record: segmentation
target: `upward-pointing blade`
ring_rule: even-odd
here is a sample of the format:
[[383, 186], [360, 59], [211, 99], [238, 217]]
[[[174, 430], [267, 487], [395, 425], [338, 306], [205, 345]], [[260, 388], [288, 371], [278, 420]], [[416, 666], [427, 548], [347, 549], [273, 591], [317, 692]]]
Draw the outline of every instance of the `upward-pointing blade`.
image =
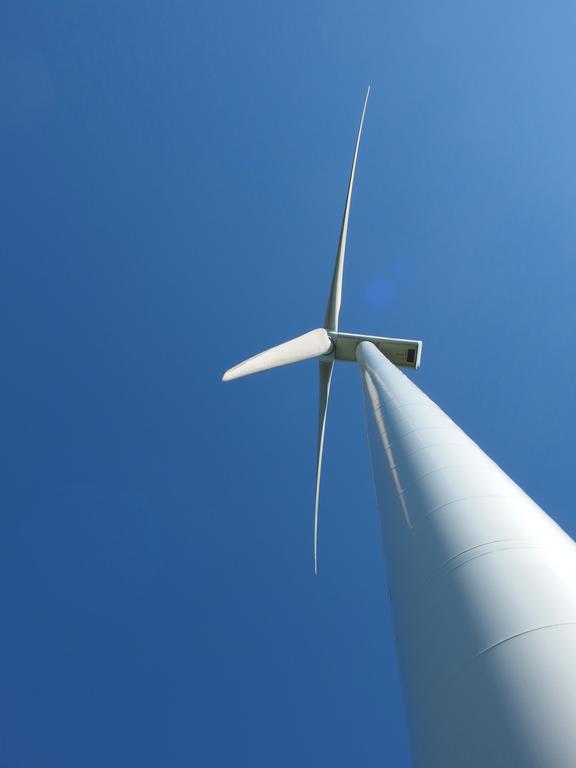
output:
[[324, 327], [330, 331], [337, 331], [341, 301], [343, 272], [348, 224], [355, 172], [365, 113], [370, 92], [369, 85], [366, 95], [359, 128], [348, 187], [341, 230], [328, 304], [325, 317]]
[[315, 575], [317, 572], [318, 527], [319, 494], [320, 490], [321, 471], [327, 411], [331, 380], [333, 370], [334, 362], [332, 361], [325, 362], [321, 361], [319, 365], [319, 378], [320, 382], [319, 395], [319, 412], [318, 435], [316, 479], [315, 511], [314, 516], [314, 567]]

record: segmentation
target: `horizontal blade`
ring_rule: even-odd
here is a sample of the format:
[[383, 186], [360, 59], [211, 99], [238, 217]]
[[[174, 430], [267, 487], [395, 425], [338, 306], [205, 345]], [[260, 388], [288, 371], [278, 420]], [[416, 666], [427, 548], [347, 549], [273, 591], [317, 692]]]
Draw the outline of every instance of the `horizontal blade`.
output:
[[357, 160], [365, 113], [370, 92], [369, 86], [366, 95], [359, 128], [355, 148], [346, 199], [340, 237], [332, 281], [328, 304], [325, 317], [324, 327], [328, 330], [338, 331], [338, 327], [341, 302], [343, 272], [349, 216]]
[[319, 368], [320, 379], [319, 402], [319, 412], [318, 435], [316, 476], [316, 487], [314, 521], [314, 569], [316, 575], [317, 573], [318, 528], [319, 508], [319, 498], [322, 462], [324, 441], [328, 403], [334, 361], [321, 361]]
[[325, 329], [320, 328], [309, 332], [301, 336], [267, 350], [250, 358], [225, 372], [222, 380], [227, 381], [242, 377], [273, 368], [313, 358], [320, 357], [331, 352], [332, 348], [332, 342]]

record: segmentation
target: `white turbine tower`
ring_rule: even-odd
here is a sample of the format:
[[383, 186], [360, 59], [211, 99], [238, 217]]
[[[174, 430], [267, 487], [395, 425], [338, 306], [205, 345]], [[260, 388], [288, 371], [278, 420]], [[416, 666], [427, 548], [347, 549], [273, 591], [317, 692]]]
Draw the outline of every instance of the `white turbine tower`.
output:
[[320, 393], [314, 536], [314, 559], [316, 571], [319, 484], [330, 381], [335, 360], [358, 361], [363, 381], [368, 432], [383, 534], [393, 614], [406, 703], [414, 767], [419, 768], [576, 768], [576, 545], [453, 421], [397, 368], [419, 366], [421, 342], [343, 333], [338, 328], [343, 268], [350, 204], [368, 89], [356, 143], [335, 267], [324, 326], [254, 357], [227, 371], [224, 381], [309, 358], [320, 359]]

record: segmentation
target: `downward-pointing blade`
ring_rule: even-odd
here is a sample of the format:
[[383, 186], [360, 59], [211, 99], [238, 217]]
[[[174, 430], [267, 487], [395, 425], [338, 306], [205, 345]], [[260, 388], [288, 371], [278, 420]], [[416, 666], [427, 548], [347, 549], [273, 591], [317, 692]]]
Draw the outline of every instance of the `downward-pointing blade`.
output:
[[330, 388], [334, 362], [332, 361], [326, 362], [322, 361], [319, 365], [319, 411], [318, 434], [316, 480], [315, 510], [314, 515], [314, 567], [315, 575], [317, 572], [318, 529], [319, 497], [323, 451], [327, 412]]
[[289, 341], [269, 349], [250, 358], [230, 369], [223, 375], [223, 381], [227, 381], [263, 371], [268, 369], [322, 356], [329, 353], [332, 349], [332, 342], [325, 329], [316, 329]]
[[370, 92], [370, 87], [368, 87], [363, 108], [361, 119], [356, 142], [346, 199], [340, 236], [330, 293], [325, 318], [324, 327], [328, 330], [337, 331], [341, 301], [343, 272], [346, 244], [350, 208], [357, 160], [365, 113]]

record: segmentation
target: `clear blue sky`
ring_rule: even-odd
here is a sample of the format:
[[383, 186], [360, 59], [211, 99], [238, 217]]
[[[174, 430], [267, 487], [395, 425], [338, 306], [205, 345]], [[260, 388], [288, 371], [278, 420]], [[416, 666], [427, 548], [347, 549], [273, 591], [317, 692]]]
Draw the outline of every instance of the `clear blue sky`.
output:
[[412, 378], [572, 535], [576, 529], [573, 501], [575, 400], [576, 168], [576, 8], [569, 2], [366, 1], [246, 2], [62, 2], [5, 2], [0, 10], [2, 395], [0, 589], [0, 764], [14, 768], [283, 767], [409, 766], [409, 757], [357, 372], [353, 364], [336, 367], [328, 426], [321, 511], [319, 577], [313, 577], [312, 528], [317, 395], [316, 364], [310, 363], [222, 386], [222, 371], [250, 354], [319, 325], [323, 318], [357, 123], [366, 86], [373, 84], [353, 201], [341, 323], [344, 330], [424, 339], [422, 367]]

